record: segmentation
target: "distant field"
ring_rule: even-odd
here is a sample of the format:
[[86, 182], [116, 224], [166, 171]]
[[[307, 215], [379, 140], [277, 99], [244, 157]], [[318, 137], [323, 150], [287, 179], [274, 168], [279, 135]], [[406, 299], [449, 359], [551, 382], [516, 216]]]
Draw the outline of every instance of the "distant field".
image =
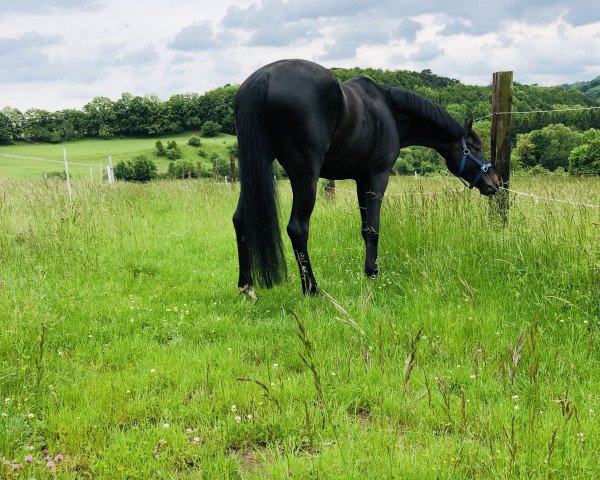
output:
[[[13, 146], [0, 146], [0, 153], [43, 158], [63, 162], [63, 147], [67, 150], [68, 161], [92, 164], [98, 166], [93, 168], [94, 178], [99, 178], [101, 164], [108, 165], [107, 156], [112, 155], [114, 165], [119, 161], [129, 159], [138, 154], [145, 154], [157, 164], [159, 172], [167, 170], [168, 160], [164, 157], [157, 157], [154, 152], [154, 145], [159, 138], [165, 143], [171, 140], [175, 140], [181, 148], [183, 157], [197, 161], [202, 160], [208, 165], [208, 158], [202, 159], [197, 153], [197, 147], [188, 146], [187, 141], [193, 133], [187, 132], [182, 134], [153, 138], [134, 138], [105, 140], [89, 139], [59, 144], [38, 145], [27, 143], [19, 143]], [[41, 177], [44, 173], [64, 171], [63, 164], [56, 163], [4, 157], [0, 156], [0, 176], [31, 178]], [[213, 138], [202, 138], [203, 147], [209, 154], [214, 151], [224, 158], [228, 158], [226, 146], [235, 141], [235, 136], [223, 134]], [[76, 178], [90, 178], [90, 167], [73, 165], [69, 167], [70, 173]]]

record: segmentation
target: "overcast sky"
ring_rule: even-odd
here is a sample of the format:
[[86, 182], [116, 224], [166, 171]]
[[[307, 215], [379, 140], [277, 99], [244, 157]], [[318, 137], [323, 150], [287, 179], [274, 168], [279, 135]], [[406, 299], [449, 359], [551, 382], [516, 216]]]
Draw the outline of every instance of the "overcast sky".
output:
[[123, 91], [138, 94], [154, 93], [165, 99], [175, 93], [204, 91], [229, 83], [239, 83], [257, 67], [281, 58], [305, 58], [330, 66], [354, 66], [417, 70], [430, 69], [437, 74], [454, 78], [470, 84], [489, 84], [493, 71], [514, 70], [516, 82], [548, 85], [592, 79], [600, 74], [600, 4], [599, 0], [565, 1], [543, 0], [498, 0], [494, 2], [425, 0], [416, 1], [372, 0], [138, 0], [0, 0], [0, 107], [9, 105], [22, 109], [37, 107], [53, 110], [70, 107], [80, 108], [93, 97], [102, 95], [116, 99]]

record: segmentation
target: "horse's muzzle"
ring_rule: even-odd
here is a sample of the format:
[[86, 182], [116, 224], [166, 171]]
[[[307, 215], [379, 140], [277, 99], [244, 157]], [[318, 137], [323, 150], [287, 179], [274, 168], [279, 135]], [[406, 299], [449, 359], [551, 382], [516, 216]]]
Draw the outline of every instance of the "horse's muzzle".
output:
[[496, 186], [491, 184], [486, 184], [488, 185], [483, 185], [480, 189], [481, 194], [486, 196], [490, 196], [496, 194], [499, 190], [500, 189]]

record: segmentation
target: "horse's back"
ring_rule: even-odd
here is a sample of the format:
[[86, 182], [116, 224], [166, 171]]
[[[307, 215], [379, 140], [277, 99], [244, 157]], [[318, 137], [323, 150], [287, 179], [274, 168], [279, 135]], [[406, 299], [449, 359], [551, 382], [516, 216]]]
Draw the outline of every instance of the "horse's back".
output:
[[323, 155], [328, 148], [331, 136], [337, 121], [340, 108], [343, 103], [341, 88], [338, 82], [327, 69], [317, 64], [303, 60], [282, 60], [265, 66], [255, 72], [241, 85], [237, 101], [244, 101], [245, 92], [253, 82], [266, 81], [268, 87], [265, 104], [268, 125], [276, 157], [284, 164], [289, 157], [299, 155]]

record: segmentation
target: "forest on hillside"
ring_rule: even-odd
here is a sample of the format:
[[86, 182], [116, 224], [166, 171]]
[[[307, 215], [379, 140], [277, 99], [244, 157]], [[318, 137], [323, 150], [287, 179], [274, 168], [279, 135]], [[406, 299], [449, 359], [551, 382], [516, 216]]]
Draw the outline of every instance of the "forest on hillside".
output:
[[[148, 137], [209, 128], [234, 135], [233, 104], [238, 85], [225, 85], [202, 94], [194, 93], [177, 94], [164, 101], [154, 95], [137, 96], [125, 92], [116, 101], [106, 97], [96, 97], [80, 109], [66, 109], [53, 112], [35, 108], [23, 112], [8, 106], [0, 110], [0, 144], [9, 144], [24, 138], [39, 142], [55, 143], [83, 138]], [[585, 83], [548, 87], [514, 83], [513, 111], [533, 113], [513, 115], [512, 131], [514, 143], [521, 154], [518, 158], [521, 166], [530, 167], [532, 162], [552, 171], [559, 167], [570, 170], [569, 157], [572, 149], [593, 143], [587, 150], [588, 155], [595, 155], [595, 133], [583, 133], [600, 126], [600, 109], [585, 109], [600, 106], [597, 96], [600, 79]], [[471, 116], [479, 121], [476, 125], [481, 132], [489, 131], [488, 122], [491, 106], [491, 86], [464, 85], [457, 80], [436, 75], [429, 70], [419, 72], [362, 68], [331, 68], [332, 74], [342, 81], [361, 75], [367, 76], [379, 84], [413, 90], [440, 105], [459, 121]], [[544, 162], [548, 145], [555, 145], [554, 151], [560, 151], [561, 159]], [[439, 163], [434, 154], [418, 153], [422, 158], [433, 165]], [[420, 161], [409, 161], [405, 168], [421, 171]], [[582, 111], [552, 112], [537, 112], [541, 110], [580, 109]], [[560, 141], [566, 139], [563, 127], [570, 131], [568, 143], [560, 145]], [[548, 126], [562, 125], [549, 131], [556, 133], [548, 138]], [[528, 134], [529, 143], [518, 139]], [[595, 172], [594, 166], [583, 170]], [[543, 138], [536, 147], [535, 139]], [[426, 174], [428, 167], [421, 170]], [[544, 129], [543, 133], [533, 134]], [[571, 148], [565, 153], [566, 146]]]

